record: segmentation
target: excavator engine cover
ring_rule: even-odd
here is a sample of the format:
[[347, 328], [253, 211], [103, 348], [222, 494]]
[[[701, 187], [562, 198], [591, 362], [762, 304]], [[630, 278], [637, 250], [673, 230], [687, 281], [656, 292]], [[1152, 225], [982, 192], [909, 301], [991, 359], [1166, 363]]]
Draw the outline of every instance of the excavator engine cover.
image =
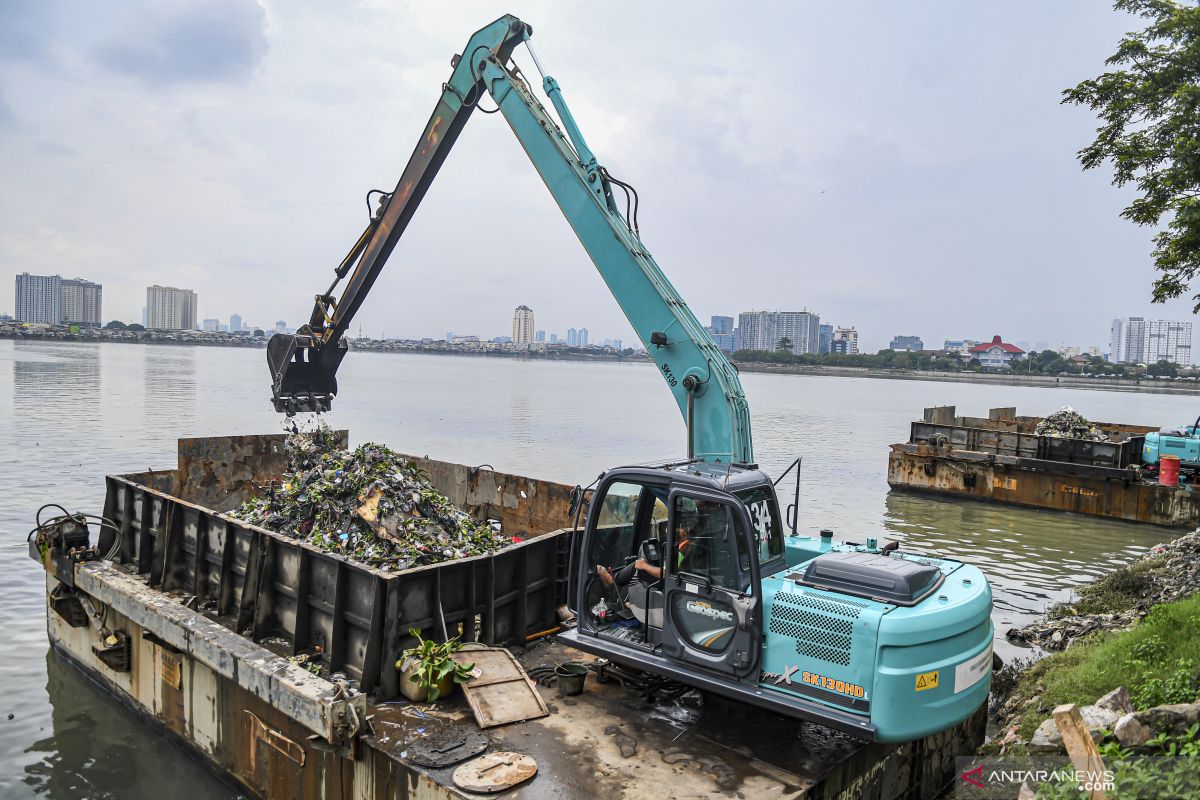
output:
[[934, 565], [901, 558], [892, 558], [883, 553], [851, 552], [829, 552], [809, 561], [802, 572], [787, 576], [802, 584], [859, 597], [871, 598], [903, 606], [915, 605], [935, 590], [943, 581], [942, 571]]

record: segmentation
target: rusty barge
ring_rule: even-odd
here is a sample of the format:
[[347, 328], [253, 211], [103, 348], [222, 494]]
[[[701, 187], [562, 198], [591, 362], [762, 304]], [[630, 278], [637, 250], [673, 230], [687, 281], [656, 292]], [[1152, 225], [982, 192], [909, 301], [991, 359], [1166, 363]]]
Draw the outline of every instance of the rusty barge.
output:
[[[461, 695], [429, 707], [398, 700], [396, 656], [410, 642], [409, 627], [459, 632], [465, 641], [508, 647], [530, 676], [541, 676], [557, 662], [591, 659], [544, 636], [559, 626], [558, 607], [564, 598], [571, 490], [567, 485], [423, 458], [415, 459], [441, 493], [520, 542], [493, 553], [388, 574], [232, 518], [226, 512], [281, 474], [285, 461], [282, 435], [180, 439], [176, 469], [108, 477], [104, 515], [117, 529], [104, 528], [96, 550], [107, 558], [88, 556], [86, 535], [30, 552], [46, 570], [48, 636], [54, 652], [128, 707], [144, 723], [167, 733], [238, 790], [254, 797], [353, 800], [476, 796], [454, 784], [453, 750], [470, 746], [528, 755], [538, 767], [533, 779], [496, 796], [545, 797], [782, 796], [898, 799], [936, 796], [954, 776], [955, 756], [972, 754], [984, 738], [985, 708], [960, 725], [922, 740], [897, 745], [870, 743], [711, 697], [669, 691], [616, 668], [609, 681], [590, 680], [579, 697], [565, 697], [539, 682], [535, 688], [549, 714], [481, 732]], [[319, 646], [331, 676], [307, 671], [294, 657]]]
[[1113, 423], [1095, 423], [1108, 437], [1108, 441], [1098, 442], [1037, 436], [1033, 431], [1042, 418], [1016, 415], [1016, 408], [991, 408], [988, 418], [957, 416], [955, 406], [925, 408], [922, 420], [912, 422], [908, 441], [891, 445], [888, 461], [888, 483], [892, 489], [934, 493], [946, 496], [1064, 511], [1169, 527], [1196, 527], [1200, 520], [1200, 495], [1190, 483], [1173, 486], [1160, 485], [1140, 468], [1143, 439], [1154, 428]]

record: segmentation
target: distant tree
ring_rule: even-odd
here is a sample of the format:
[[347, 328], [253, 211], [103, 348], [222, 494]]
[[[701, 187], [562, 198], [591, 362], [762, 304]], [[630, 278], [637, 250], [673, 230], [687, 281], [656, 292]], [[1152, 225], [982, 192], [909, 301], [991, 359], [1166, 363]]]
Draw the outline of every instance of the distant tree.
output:
[[253, 336], [258, 337], [263, 337], [265, 334], [262, 329], [253, 329]]
[[1168, 360], [1162, 359], [1155, 364], [1148, 367], [1147, 374], [1153, 376], [1175, 378], [1178, 374], [1178, 366]]
[[982, 368], [982, 364], [979, 358], [973, 357], [969, 360], [968, 365], [969, 369], [973, 371], [980, 371]]
[[780, 338], [775, 349], [778, 351], [783, 351], [792, 352], [792, 342], [789, 337], [783, 336], [785, 337]]
[[[1115, 8], [1148, 20], [1145, 29], [1125, 34], [1105, 64], [1115, 68], [1063, 92], [1063, 103], [1086, 106], [1098, 113], [1101, 123], [1094, 141], [1076, 154], [1085, 171], [1112, 161], [1115, 186], [1134, 184], [1140, 194], [1121, 212], [1122, 217], [1138, 225], [1155, 227], [1153, 259], [1160, 274], [1153, 286], [1154, 303], [1182, 296], [1200, 270], [1200, 125], [1200, 88], [1196, 85], [1200, 66], [1200, 5], [1172, 0], [1115, 0]], [[1200, 314], [1200, 293], [1193, 295], [1194, 311]]]
[[112, 320], [104, 326], [107, 329], [119, 330], [123, 330], [127, 329], [127, 325], [119, 320]]
[[146, 330], [146, 328], [140, 324], [136, 323], [131, 323], [125, 328], [130, 331], [141, 332]]

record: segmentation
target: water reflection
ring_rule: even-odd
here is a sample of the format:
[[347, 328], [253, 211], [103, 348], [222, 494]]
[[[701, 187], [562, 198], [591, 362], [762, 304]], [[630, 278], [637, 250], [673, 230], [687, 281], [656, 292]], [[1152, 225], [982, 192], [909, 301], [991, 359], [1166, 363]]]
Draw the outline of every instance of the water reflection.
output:
[[934, 496], [892, 491], [886, 495], [883, 526], [888, 536], [899, 540], [906, 549], [939, 554], [971, 562], [983, 569], [993, 588], [995, 608], [993, 619], [1000, 637], [1007, 628], [1030, 621], [1054, 603], [1069, 599], [1071, 590], [1143, 555], [1151, 547], [1174, 536], [1169, 530], [1066, 513], [1039, 511], [987, 503], [944, 499]]
[[[26, 791], [20, 795], [63, 800], [86, 798], [178, 797], [180, 785], [211, 785], [212, 779], [203, 767], [165, 737], [158, 736], [125, 707], [100, 691], [61, 657], [50, 651], [45, 654], [46, 682], [52, 726], [48, 735], [33, 742], [24, 750], [28, 758], [22, 779]], [[227, 797], [243, 797], [231, 789]]]

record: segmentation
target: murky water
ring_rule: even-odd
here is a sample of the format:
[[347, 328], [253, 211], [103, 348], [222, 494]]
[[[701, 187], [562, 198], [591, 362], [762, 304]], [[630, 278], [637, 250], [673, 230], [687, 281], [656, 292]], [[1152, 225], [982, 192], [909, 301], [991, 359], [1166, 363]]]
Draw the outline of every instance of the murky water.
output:
[[[168, 797], [179, 800], [236, 796], [234, 792], [47, 651], [40, 570], [27, 558], [24, 539], [38, 506], [47, 502], [98, 513], [103, 503], [104, 474], [174, 466], [176, 437], [279, 431], [279, 418], [271, 411], [263, 350], [0, 341], [0, 343], [0, 534], [0, 797], [100, 798]], [[996, 593], [995, 620], [1000, 631], [1037, 614], [1071, 590], [1172, 536], [1165, 530], [1070, 515], [889, 493], [885, 481], [887, 444], [907, 438], [908, 424], [926, 405], [957, 404], [961, 413], [982, 414], [992, 406], [1017, 406], [1019, 413], [1043, 414], [1068, 403], [1094, 419], [1158, 425], [1194, 419], [1195, 398], [1061, 389], [749, 374], [742, 376], [752, 406], [757, 457], [772, 474], [803, 454], [800, 512], [803, 528], [830, 527], [850, 539], [875, 534], [900, 538], [906, 547], [971, 560], [986, 571]], [[375, 439], [399, 450], [584, 485], [608, 466], [679, 454], [684, 446], [683, 424], [656, 371], [644, 365], [522, 362], [494, 359], [359, 353], [347, 357], [338, 376], [343, 390], [329, 421], [350, 429], [353, 442]]]

